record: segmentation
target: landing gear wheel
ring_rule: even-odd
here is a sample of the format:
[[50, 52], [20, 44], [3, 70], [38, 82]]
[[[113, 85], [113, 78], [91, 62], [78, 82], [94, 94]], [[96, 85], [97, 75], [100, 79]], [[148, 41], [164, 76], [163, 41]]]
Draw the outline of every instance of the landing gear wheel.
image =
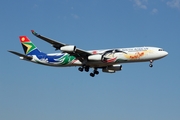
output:
[[80, 67], [77, 69], [81, 72], [83, 72], [83, 68], [81, 67]]
[[90, 73], [90, 76], [93, 77], [96, 75], [94, 73]]
[[152, 65], [153, 61], [154, 60], [150, 60], [150, 62], [149, 67], [153, 67], [153, 63]]
[[89, 72], [89, 67], [87, 65], [85, 68], [86, 73], [87, 72]]
[[149, 67], [153, 67], [153, 64], [149, 64]]
[[99, 71], [94, 71], [94, 74], [98, 75], [99, 73]]

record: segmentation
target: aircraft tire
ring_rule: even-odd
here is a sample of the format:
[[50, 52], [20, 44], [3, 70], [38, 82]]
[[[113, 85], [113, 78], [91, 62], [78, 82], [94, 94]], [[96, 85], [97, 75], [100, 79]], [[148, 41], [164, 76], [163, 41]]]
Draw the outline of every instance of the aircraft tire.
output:
[[96, 75], [94, 73], [90, 73], [90, 76], [93, 77]]
[[153, 67], [153, 64], [150, 64], [149, 67]]
[[83, 72], [83, 68], [81, 67], [80, 67], [77, 69], [81, 72]]
[[86, 73], [87, 72], [89, 72], [89, 67], [87, 65], [85, 68]]
[[94, 71], [94, 74], [98, 75], [99, 73], [99, 71]]

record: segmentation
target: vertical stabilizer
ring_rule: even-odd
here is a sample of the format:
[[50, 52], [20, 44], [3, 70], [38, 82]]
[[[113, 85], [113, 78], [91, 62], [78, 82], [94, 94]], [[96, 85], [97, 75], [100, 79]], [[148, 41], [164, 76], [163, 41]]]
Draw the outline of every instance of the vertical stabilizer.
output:
[[38, 55], [42, 54], [41, 51], [39, 51], [37, 47], [33, 44], [27, 36], [20, 36], [19, 39], [20, 37], [20, 41], [21, 43], [23, 48], [26, 55]]

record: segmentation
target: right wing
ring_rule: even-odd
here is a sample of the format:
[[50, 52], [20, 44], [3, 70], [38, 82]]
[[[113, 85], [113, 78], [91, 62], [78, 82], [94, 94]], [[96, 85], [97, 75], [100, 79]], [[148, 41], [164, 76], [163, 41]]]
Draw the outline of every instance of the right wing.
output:
[[53, 44], [51, 45], [57, 49], [57, 50], [61, 47], [65, 46], [66, 44], [58, 42], [50, 38], [48, 38], [37, 33], [33, 30], [31, 30], [32, 34], [41, 39], [51, 44]]
[[32, 57], [31, 56], [27, 56], [23, 54], [13, 51], [11, 51], [9, 50], [8, 52], [12, 53], [18, 56], [23, 57], [23, 59], [30, 60], [32, 60]]
[[[41, 35], [37, 33], [33, 30], [31, 30], [32, 34], [41, 39], [49, 43], [54, 47], [57, 49], [55, 50], [60, 50], [60, 48], [64, 46], [68, 46], [69, 45], [59, 42], [58, 42], [54, 40]], [[75, 53], [69, 52], [69, 54], [74, 56], [78, 58], [79, 56], [80, 58], [78, 59], [82, 58], [80, 59], [88, 57], [90, 55], [92, 55], [92, 53], [86, 51], [78, 48], [76, 48], [76, 52]]]

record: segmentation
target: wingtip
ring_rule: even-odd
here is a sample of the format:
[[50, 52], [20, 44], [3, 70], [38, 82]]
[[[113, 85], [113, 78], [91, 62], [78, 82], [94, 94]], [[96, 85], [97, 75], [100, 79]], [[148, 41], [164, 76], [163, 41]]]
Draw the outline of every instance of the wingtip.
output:
[[37, 35], [39, 35], [33, 30], [31, 30], [32, 34]]
[[15, 52], [16, 51], [10, 50], [6, 50], [11, 53]]
[[31, 30], [32, 34], [36, 34], [37, 33], [33, 30]]
[[32, 34], [36, 36], [39, 36], [39, 34], [33, 30], [31, 30]]
[[15, 54], [15, 51], [9, 50], [7, 51], [13, 54]]

